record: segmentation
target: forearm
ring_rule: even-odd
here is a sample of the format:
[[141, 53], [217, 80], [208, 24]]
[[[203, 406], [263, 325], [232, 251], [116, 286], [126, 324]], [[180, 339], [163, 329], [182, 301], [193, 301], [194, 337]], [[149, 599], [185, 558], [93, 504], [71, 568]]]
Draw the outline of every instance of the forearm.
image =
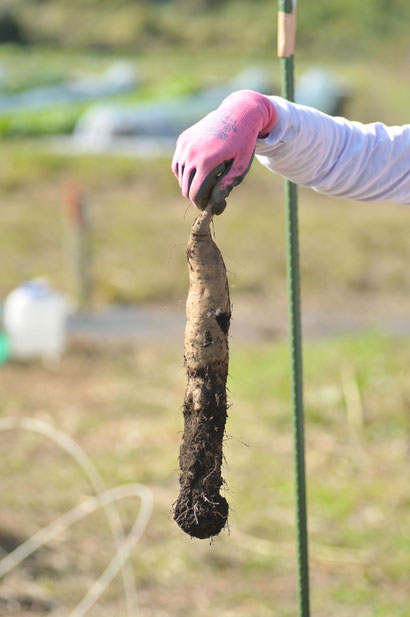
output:
[[365, 201], [390, 201], [410, 205], [410, 125], [399, 127], [387, 127], [380, 123], [365, 125], [340, 118], [333, 118], [314, 109], [291, 103], [279, 97], [268, 97], [274, 102], [278, 115], [278, 121], [268, 136], [257, 141], [256, 156], [265, 166], [299, 184], [330, 195]]

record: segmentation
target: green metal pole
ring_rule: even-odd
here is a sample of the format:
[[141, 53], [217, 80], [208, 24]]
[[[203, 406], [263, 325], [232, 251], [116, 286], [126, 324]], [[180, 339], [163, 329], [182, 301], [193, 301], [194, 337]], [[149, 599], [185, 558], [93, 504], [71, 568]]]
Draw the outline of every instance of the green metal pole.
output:
[[[294, 452], [296, 519], [298, 582], [298, 617], [310, 617], [309, 589], [309, 571], [306, 496], [305, 463], [304, 432], [303, 393], [302, 344], [300, 300], [299, 248], [298, 231], [297, 186], [289, 180], [285, 180], [287, 249], [287, 266], [291, 355], [291, 376]], [[279, 0], [278, 41], [278, 54], [280, 58], [282, 86], [282, 97], [294, 102], [294, 39], [296, 14], [296, 3], [291, 0]]]

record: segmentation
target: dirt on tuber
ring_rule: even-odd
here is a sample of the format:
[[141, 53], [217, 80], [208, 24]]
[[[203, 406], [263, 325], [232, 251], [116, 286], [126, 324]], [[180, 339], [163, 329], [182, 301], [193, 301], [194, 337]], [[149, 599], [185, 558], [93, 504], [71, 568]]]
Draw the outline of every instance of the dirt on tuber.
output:
[[228, 372], [228, 336], [231, 314], [230, 298], [225, 265], [221, 254], [211, 236], [210, 224], [213, 217], [210, 206], [201, 213], [192, 226], [187, 252], [190, 284], [186, 308], [186, 325], [184, 343], [184, 357], [187, 376], [187, 385], [183, 407], [184, 430], [179, 459], [180, 465], [180, 492], [174, 508], [174, 519], [182, 530], [193, 537], [204, 539], [217, 535], [227, 524], [229, 505], [220, 492], [223, 482], [221, 467], [223, 459], [222, 445], [227, 415], [227, 403], [226, 384]]

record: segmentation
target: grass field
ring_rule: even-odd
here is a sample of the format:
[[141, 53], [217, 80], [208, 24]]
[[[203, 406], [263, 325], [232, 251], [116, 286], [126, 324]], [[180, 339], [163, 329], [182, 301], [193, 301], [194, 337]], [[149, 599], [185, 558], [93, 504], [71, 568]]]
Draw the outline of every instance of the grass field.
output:
[[[0, 417], [28, 416], [48, 421], [75, 439], [91, 457], [109, 487], [124, 482], [144, 482], [154, 491], [154, 514], [133, 558], [142, 617], [201, 617], [212, 613], [221, 617], [288, 617], [296, 615], [294, 521], [288, 353], [285, 339], [271, 335], [286, 331], [285, 238], [281, 180], [255, 163], [246, 181], [232, 193], [226, 212], [215, 221], [215, 235], [229, 270], [234, 316], [245, 308], [267, 328], [264, 342], [246, 342], [239, 334], [231, 341], [230, 408], [225, 447], [226, 496], [231, 505], [230, 530], [212, 543], [189, 540], [180, 533], [169, 514], [178, 489], [178, 452], [182, 427], [181, 408], [185, 383], [181, 343], [100, 346], [76, 342], [58, 366], [8, 364], [0, 367]], [[307, 451], [312, 578], [312, 614], [320, 617], [407, 617], [410, 538], [408, 483], [410, 385], [408, 380], [409, 338], [361, 331], [356, 336], [307, 339], [304, 359], [306, 383]], [[22, 281], [42, 274], [67, 293], [73, 292], [70, 262], [63, 250], [62, 196], [66, 182], [78, 182], [88, 198], [93, 231], [94, 306], [112, 303], [148, 303], [170, 307], [184, 305], [187, 291], [185, 248], [195, 209], [182, 199], [167, 158], [151, 160], [90, 156], [72, 157], [54, 153], [44, 141], [12, 139], [0, 143], [0, 200], [2, 204], [0, 298]], [[410, 279], [409, 208], [386, 204], [349, 203], [300, 190], [301, 257], [304, 312], [321, 323], [341, 315], [359, 320], [362, 327], [407, 324], [410, 311]], [[1, 496], [0, 546], [8, 550], [93, 492], [88, 483], [68, 457], [43, 438], [18, 432], [0, 434]], [[98, 512], [52, 542], [4, 579], [0, 588], [0, 614], [40, 617], [52, 601], [56, 617], [66, 616], [113, 556], [112, 541], [102, 514]], [[409, 122], [406, 67], [361, 63], [335, 67], [355, 88], [346, 115], [364, 121]], [[137, 58], [146, 86], [142, 96], [185, 91], [237, 74], [250, 61], [239, 56], [222, 57], [211, 51], [208, 58], [154, 53]], [[29, 62], [10, 50], [2, 55], [27, 84], [34, 67], [43, 63], [51, 80], [69, 67], [103, 71], [110, 57], [34, 50]], [[126, 613], [118, 577], [89, 615], [122, 617]], [[126, 529], [133, 523], [139, 503], [131, 499], [119, 504]], [[15, 593], [17, 602], [6, 602]]]
[[[240, 55], [247, 49], [256, 50], [260, 53], [268, 53], [276, 36], [276, 4], [269, 0], [258, 0], [257, 4], [244, 0], [173, 0], [160, 2], [148, 0], [75, 0], [69, 3], [64, 0], [21, 0], [7, 7], [21, 25], [24, 40], [68, 49], [83, 48], [105, 52], [115, 50], [160, 50], [165, 54], [176, 46], [191, 51], [199, 50], [206, 55], [210, 49], [217, 49], [220, 54], [229, 53]], [[352, 58], [368, 54], [380, 58], [408, 55], [407, 25], [410, 15], [407, 0], [393, 0], [387, 4], [381, 1], [362, 0], [360, 12], [353, 1], [334, 0], [331, 4], [326, 0], [317, 0], [313, 6], [303, 2], [298, 7], [298, 53], [302, 56], [317, 54], [333, 58]]]
[[[1, 368], [0, 385], [4, 393], [0, 409], [1, 416], [29, 416], [48, 421], [73, 437], [92, 458], [108, 486], [134, 481], [146, 483], [154, 492], [154, 514], [133, 558], [142, 616], [202, 616], [214, 612], [224, 617], [232, 615], [288, 617], [295, 614], [296, 606], [291, 424], [289, 414], [288, 353], [285, 343], [245, 344], [233, 341], [229, 381], [231, 405], [225, 441], [227, 496], [231, 506], [230, 529], [212, 543], [190, 540], [179, 531], [168, 514], [177, 494], [177, 459], [182, 427], [181, 407], [184, 381], [180, 347], [165, 346], [109, 348], [74, 347], [58, 368], [9, 365]], [[410, 359], [409, 342], [372, 334], [306, 345], [305, 350], [307, 438], [307, 465], [311, 543], [312, 613], [319, 616], [351, 617], [406, 617], [408, 604], [409, 538], [408, 456], [410, 391], [407, 370]], [[74, 462], [43, 437], [14, 432], [0, 435], [2, 468], [9, 471], [2, 479], [2, 541], [11, 547], [93, 492]], [[3, 580], [1, 598], [13, 593], [55, 601], [57, 615], [65, 615], [113, 556], [113, 546], [102, 514], [94, 514], [52, 542]], [[90, 614], [122, 616], [121, 585], [118, 577]], [[126, 529], [137, 515], [137, 500], [127, 500], [120, 506]], [[18, 615], [36, 614], [35, 610], [12, 613]]]

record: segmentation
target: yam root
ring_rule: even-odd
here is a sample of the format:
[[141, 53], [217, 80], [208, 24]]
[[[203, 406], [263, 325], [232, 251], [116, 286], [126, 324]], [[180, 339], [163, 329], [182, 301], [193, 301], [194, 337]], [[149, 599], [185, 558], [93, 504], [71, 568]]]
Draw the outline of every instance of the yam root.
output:
[[187, 385], [183, 407], [184, 423], [183, 441], [180, 450], [180, 492], [174, 508], [174, 519], [182, 530], [191, 536], [203, 539], [217, 535], [226, 526], [229, 507], [227, 501], [219, 492], [223, 483], [221, 471], [223, 457], [222, 446], [227, 413], [226, 383], [228, 372], [228, 333], [231, 315], [229, 292], [225, 266], [222, 256], [210, 234], [211, 211], [208, 207], [195, 221], [192, 227], [187, 251], [190, 285], [186, 308], [186, 325], [184, 343], [184, 357], [187, 376]]

